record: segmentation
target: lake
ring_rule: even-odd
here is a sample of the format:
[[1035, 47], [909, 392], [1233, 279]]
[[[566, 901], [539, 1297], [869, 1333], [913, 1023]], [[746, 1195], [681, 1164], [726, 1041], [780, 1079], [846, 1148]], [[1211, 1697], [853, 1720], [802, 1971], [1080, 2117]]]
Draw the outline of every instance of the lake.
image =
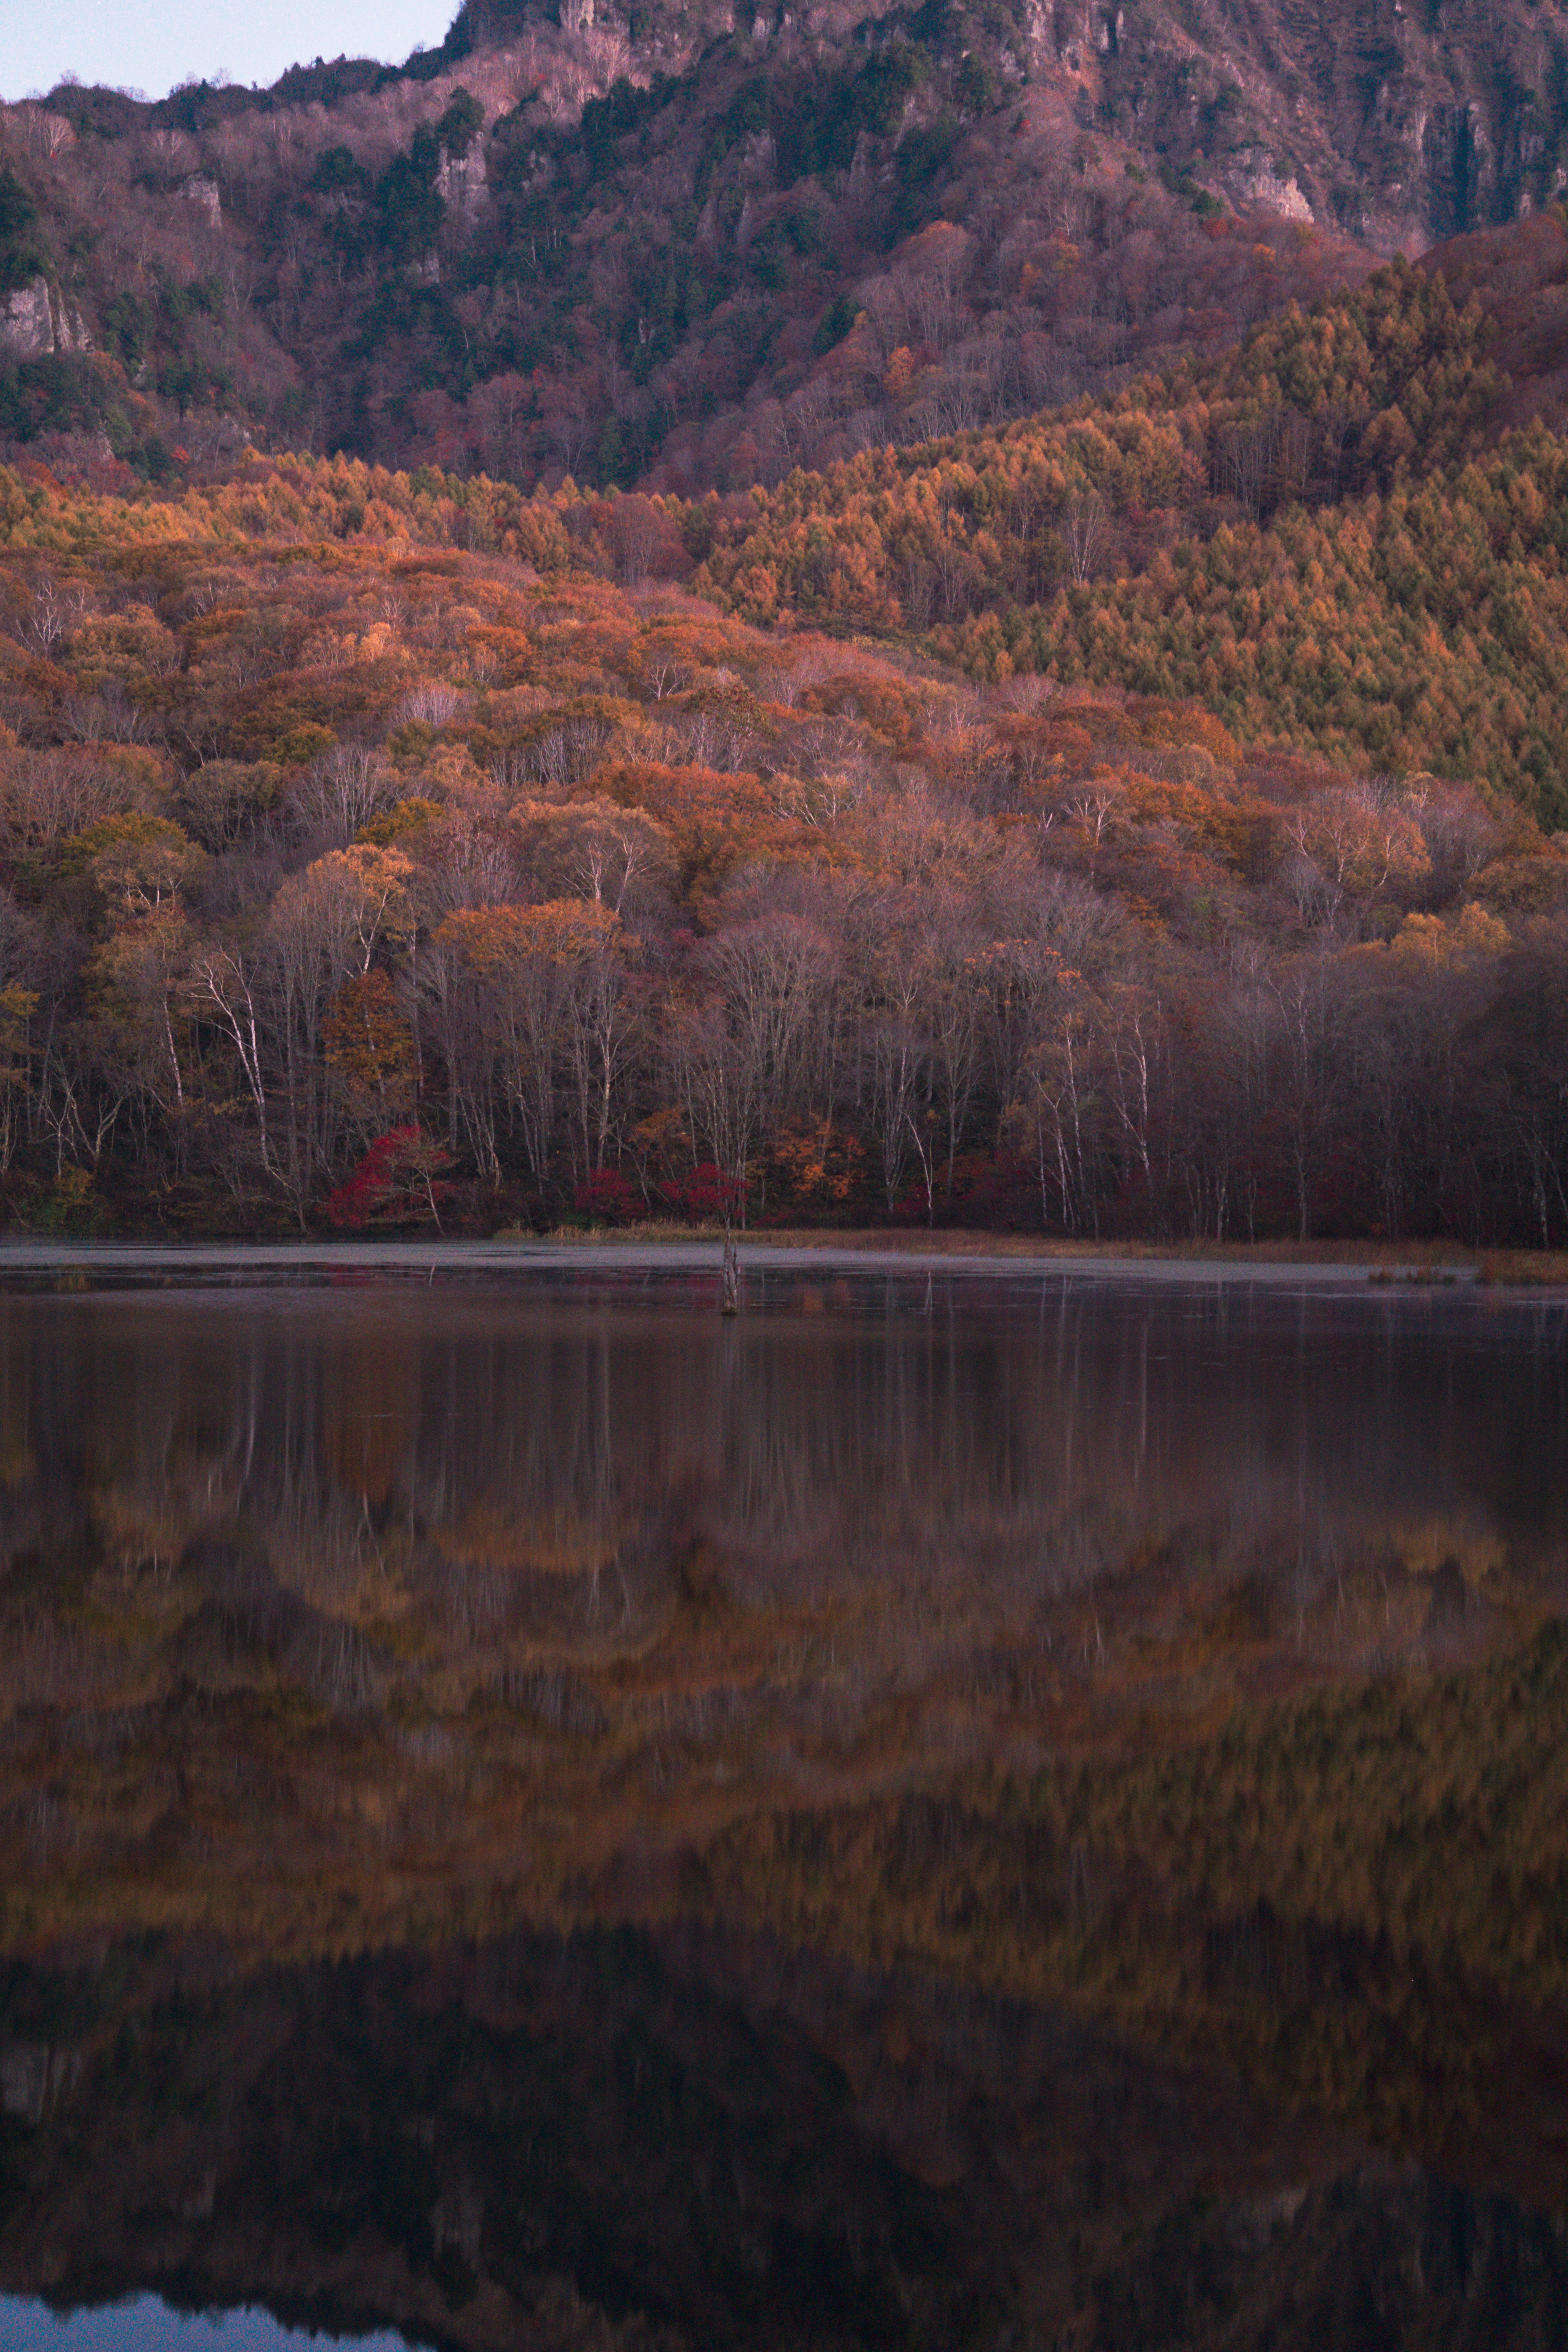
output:
[[752, 1252], [742, 1315], [726, 1320], [703, 1253], [423, 1251], [9, 1254], [0, 1271], [0, 2342], [21, 2352], [246, 2352], [309, 2342], [569, 2347], [1539, 2345], [1568, 2341], [1568, 1302], [1342, 1272], [882, 1264]]

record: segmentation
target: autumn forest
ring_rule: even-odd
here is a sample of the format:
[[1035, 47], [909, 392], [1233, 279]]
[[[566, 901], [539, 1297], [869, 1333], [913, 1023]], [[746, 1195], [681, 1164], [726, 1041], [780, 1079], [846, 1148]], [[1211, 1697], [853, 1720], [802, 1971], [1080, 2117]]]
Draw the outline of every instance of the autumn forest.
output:
[[[753, 394], [710, 446], [666, 424], [637, 459], [637, 382], [602, 372], [567, 441], [549, 438], [565, 394], [518, 374], [512, 442], [425, 421], [433, 463], [374, 463], [325, 420], [244, 404], [212, 375], [164, 383], [159, 329], [13, 369], [0, 518], [0, 1198], [14, 1226], [49, 1234], [540, 1230], [644, 1223], [1004, 1227], [1104, 1240], [1437, 1236], [1479, 1247], [1568, 1239], [1567, 461], [1557, 359], [1568, 302], [1568, 216], [1552, 205], [1379, 267], [1353, 242], [1146, 183], [1083, 140], [1059, 152], [1052, 249], [1005, 259], [1035, 310], [986, 312], [975, 228], [914, 181], [876, 233], [895, 260], [834, 310], [800, 394]], [[1040, 272], [1131, 267], [1157, 212], [1192, 330], [1051, 326]], [[8, 109], [0, 227], [23, 285], [48, 220], [37, 109]], [[578, 105], [591, 167], [623, 187], [648, 111], [697, 104], [690, 79]], [[423, 164], [444, 173], [491, 133], [453, 55]], [[887, 138], [923, 82], [900, 51], [853, 100]], [[369, 205], [371, 181], [320, 131], [310, 202]], [[1001, 104], [977, 65], [957, 99], [942, 169], [980, 168], [959, 133]], [[842, 194], [846, 158], [800, 150], [797, 171]], [[86, 95], [59, 154], [85, 187]]]

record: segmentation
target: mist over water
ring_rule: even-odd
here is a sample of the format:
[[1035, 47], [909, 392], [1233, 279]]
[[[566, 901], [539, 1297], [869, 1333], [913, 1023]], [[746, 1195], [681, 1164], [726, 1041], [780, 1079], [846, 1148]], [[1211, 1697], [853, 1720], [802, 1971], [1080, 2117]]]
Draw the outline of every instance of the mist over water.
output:
[[[1342, 2289], [1383, 2296], [1398, 2342], [1436, 2343], [1467, 2295], [1503, 2342], [1548, 2343], [1564, 2290], [1555, 2001], [1564, 1976], [1554, 1635], [1568, 1531], [1564, 1309], [1467, 1291], [753, 1269], [745, 1313], [721, 1320], [709, 1274], [639, 1266], [429, 1279], [53, 1276], [0, 1297], [0, 2290], [89, 2307], [157, 2288], [176, 2307], [265, 2305], [281, 2325], [447, 2343], [1187, 2343], [1276, 2341], [1285, 2279], [1329, 2327]], [[205, 2341], [160, 2304], [97, 2311], [91, 2352]]]

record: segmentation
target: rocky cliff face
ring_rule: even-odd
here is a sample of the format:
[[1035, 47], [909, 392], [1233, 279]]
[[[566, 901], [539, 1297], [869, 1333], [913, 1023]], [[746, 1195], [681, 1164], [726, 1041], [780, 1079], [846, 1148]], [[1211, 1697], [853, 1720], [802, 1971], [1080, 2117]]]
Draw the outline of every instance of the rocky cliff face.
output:
[[1251, 149], [1268, 153], [1280, 177], [1296, 179], [1318, 218], [1331, 219], [1383, 249], [1412, 248], [1470, 229], [1506, 222], [1551, 200], [1563, 187], [1567, 18], [1558, 6], [1484, 8], [1461, 0], [1342, 0], [1325, 7], [1282, 0], [1280, 5], [1145, 7], [1128, 12], [1056, 10], [1056, 52], [1063, 69], [1076, 73], [1100, 121], [1235, 184]]
[[0, 352], [30, 358], [48, 353], [90, 351], [91, 341], [78, 312], [41, 274], [24, 287], [0, 298]]
[[624, 39], [633, 78], [688, 69], [713, 43], [742, 37], [759, 53], [866, 42], [874, 33], [938, 38], [958, 20], [970, 53], [993, 58], [1006, 80], [1052, 83], [1071, 96], [1079, 118], [1251, 204], [1344, 227], [1383, 251], [1414, 250], [1452, 235], [1508, 222], [1552, 199], [1568, 183], [1568, 14], [1557, 0], [1507, 0], [1496, 10], [1465, 0], [1250, 0], [1238, 7], [1227, 0], [1025, 0], [969, 11], [934, 0], [914, 11], [867, 0], [689, 0], [666, 6], [643, 0], [470, 0], [463, 17], [479, 41], [594, 34]]

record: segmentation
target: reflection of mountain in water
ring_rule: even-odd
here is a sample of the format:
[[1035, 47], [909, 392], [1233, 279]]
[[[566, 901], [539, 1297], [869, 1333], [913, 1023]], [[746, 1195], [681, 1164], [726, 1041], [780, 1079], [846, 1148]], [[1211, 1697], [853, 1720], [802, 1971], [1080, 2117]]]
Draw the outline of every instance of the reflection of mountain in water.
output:
[[[1542, 2346], [1559, 2342], [1568, 2306], [1568, 2252], [1559, 2229], [1510, 2202], [1382, 2163], [1310, 2124], [1280, 2122], [1212, 2081], [1131, 2057], [1081, 2025], [721, 1937], [616, 1932], [380, 1958], [234, 1979], [216, 1964], [121, 1948], [76, 1975], [13, 1970], [5, 1991], [6, 2117], [0, 2286], [72, 2301], [153, 2284], [175, 2301], [263, 2299], [286, 2316], [387, 2326], [456, 2346], [1096, 2346], [1118, 2352], [1172, 2347]], [[16, 2094], [32, 2050], [50, 2052], [39, 2096]]]
[[1554, 1310], [1464, 1300], [1334, 1300], [1016, 1285], [789, 1284], [732, 1327], [670, 1283], [38, 1297], [0, 1301], [0, 1953], [92, 1956], [75, 1969], [14, 1967], [0, 2011], [0, 2287], [82, 2295], [133, 2284], [399, 2325], [455, 2345], [1555, 2345], [1565, 2334], [1561, 2240], [1522, 2208], [1565, 2193], [1568, 1637], [1548, 1623], [1565, 1561], [1564, 1366]]

